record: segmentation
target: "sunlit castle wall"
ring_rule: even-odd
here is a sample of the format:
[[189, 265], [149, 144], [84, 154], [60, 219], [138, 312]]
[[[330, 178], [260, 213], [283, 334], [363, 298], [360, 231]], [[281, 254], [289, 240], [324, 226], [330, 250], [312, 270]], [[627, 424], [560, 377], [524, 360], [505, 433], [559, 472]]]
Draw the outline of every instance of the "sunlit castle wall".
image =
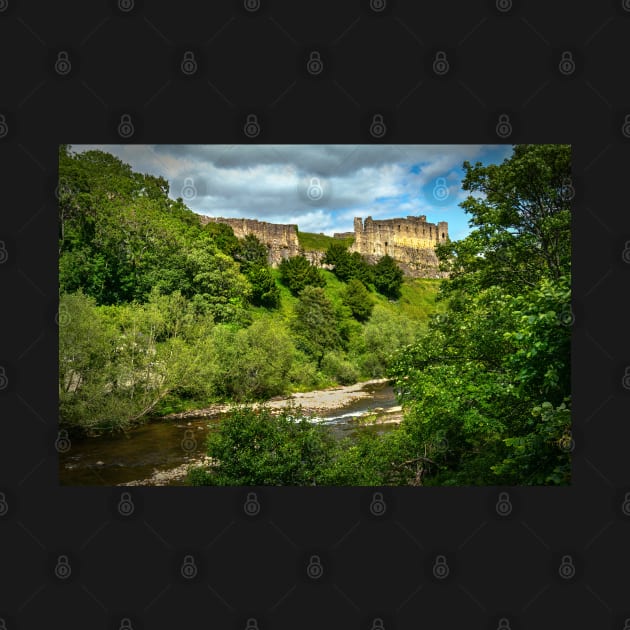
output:
[[434, 250], [435, 246], [448, 240], [448, 223], [443, 221], [436, 224], [427, 222], [425, 215], [414, 217], [374, 220], [370, 216], [364, 220], [358, 217], [354, 219], [354, 231], [355, 241], [349, 250], [358, 252], [374, 262], [387, 254], [396, 261], [407, 275], [418, 277], [438, 278], [445, 277], [444, 273], [439, 271], [439, 262]]

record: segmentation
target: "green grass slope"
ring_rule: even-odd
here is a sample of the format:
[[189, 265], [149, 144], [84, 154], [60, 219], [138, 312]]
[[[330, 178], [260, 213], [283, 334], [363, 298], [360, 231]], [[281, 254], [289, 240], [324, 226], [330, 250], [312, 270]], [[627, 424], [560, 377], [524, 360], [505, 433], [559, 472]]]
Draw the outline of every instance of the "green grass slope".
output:
[[315, 250], [320, 251], [326, 251], [329, 246], [333, 243], [340, 243], [349, 247], [355, 239], [351, 237], [340, 239], [325, 235], [298, 231], [298, 240], [301, 248], [306, 251], [311, 251]]

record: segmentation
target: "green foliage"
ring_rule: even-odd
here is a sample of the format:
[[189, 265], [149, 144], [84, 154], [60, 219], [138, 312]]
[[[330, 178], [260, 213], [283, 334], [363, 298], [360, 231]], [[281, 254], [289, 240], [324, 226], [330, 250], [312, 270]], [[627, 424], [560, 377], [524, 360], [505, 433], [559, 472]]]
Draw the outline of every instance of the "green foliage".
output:
[[350, 349], [351, 353], [356, 357], [362, 373], [366, 376], [372, 378], [380, 378], [385, 376], [388, 368], [397, 351], [413, 342], [418, 330], [417, 323], [403, 315], [392, 312], [384, 306], [379, 304], [375, 308], [369, 320], [361, 330], [361, 334], [354, 339]]
[[385, 255], [379, 259], [372, 269], [372, 275], [374, 284], [377, 290], [384, 295], [392, 299], [398, 299], [401, 294], [401, 289], [403, 282], [403, 272], [389, 255]]
[[567, 484], [570, 477], [570, 450], [561, 446], [570, 438], [570, 233], [568, 229], [568, 206], [561, 189], [570, 175], [569, 147], [521, 145], [501, 166], [466, 165], [465, 188], [486, 193], [484, 197], [471, 197], [462, 204], [472, 216], [473, 232], [465, 240], [444, 245], [439, 255], [454, 274], [441, 286], [446, 308], [430, 322], [429, 331], [399, 353], [389, 368], [407, 411], [401, 430], [408, 453], [431, 460], [421, 479], [425, 485], [528, 484]]
[[570, 199], [566, 193], [566, 185], [571, 176], [571, 149], [569, 145], [516, 145], [513, 154], [501, 164], [484, 166], [479, 162], [474, 165], [464, 161], [465, 177], [461, 186], [472, 193], [461, 205], [471, 217], [470, 224], [476, 229], [462, 241], [441, 245], [436, 249], [445, 269], [452, 271], [451, 281], [445, 286], [445, 290], [454, 290], [466, 285], [472, 290], [498, 284], [517, 294], [524, 287], [533, 287], [544, 276], [557, 281], [570, 267], [571, 250], [570, 231]]
[[338, 243], [333, 243], [328, 248], [322, 262], [333, 266], [333, 272], [339, 279], [345, 282], [355, 279], [360, 280], [363, 284], [367, 285], [372, 282], [372, 268], [366, 261], [361, 254], [357, 252], [349, 253], [346, 247]]
[[190, 482], [196, 485], [237, 486], [250, 485], [316, 485], [322, 481], [322, 471], [327, 469], [334, 446], [333, 439], [325, 428], [311, 423], [299, 416], [299, 410], [284, 410], [278, 414], [273, 414], [269, 408], [254, 409], [247, 407], [236, 408], [222, 421], [218, 431], [208, 437], [208, 453], [217, 463], [206, 471], [198, 470], [192, 472]]
[[281, 323], [267, 316], [256, 321], [246, 328], [238, 329], [228, 325], [217, 326], [212, 333], [209, 361], [209, 380], [214, 392], [220, 397], [239, 401], [262, 400], [277, 395], [286, 393], [295, 352], [295, 348], [288, 332]]
[[268, 248], [253, 234], [247, 234], [244, 238], [240, 240], [238, 249], [236, 253], [235, 257], [241, 264], [241, 270], [246, 274], [254, 269], [258, 269], [262, 267], [267, 267], [268, 263]]
[[272, 309], [278, 307], [280, 302], [280, 292], [269, 267], [258, 267], [250, 270], [248, 274], [248, 278], [252, 286], [251, 300], [254, 305], [261, 306]]
[[300, 293], [299, 300], [295, 307], [295, 318], [292, 325], [297, 341], [298, 347], [316, 360], [319, 367], [325, 351], [341, 347], [341, 337], [336, 325], [336, 314], [333, 306], [323, 289], [318, 287], [306, 286]]
[[79, 293], [63, 294], [60, 299], [59, 380], [59, 426], [84, 431], [124, 428], [150, 413], [164, 397], [186, 385], [189, 391], [205, 393], [203, 375], [207, 357], [204, 339], [212, 320], [196, 317], [181, 295], [161, 296], [155, 291], [146, 305], [134, 303], [117, 306], [98, 307], [94, 299]]
[[203, 226], [203, 230], [211, 235], [213, 241], [218, 249], [222, 252], [230, 256], [235, 257], [241, 251], [241, 244], [234, 234], [233, 229], [230, 225], [224, 223], [214, 222], [209, 222]]
[[99, 304], [117, 304], [135, 301], [145, 302], [154, 286], [164, 293], [178, 292], [209, 310], [218, 322], [242, 319], [242, 310], [248, 299], [249, 284], [239, 272], [238, 264], [220, 249], [230, 249], [229, 234], [222, 227], [201, 227], [199, 220], [179, 199], [174, 201], [168, 197], [168, 185], [165, 179], [133, 172], [130, 167], [110, 154], [100, 151], [72, 154], [64, 144], [60, 151], [59, 186], [59, 273], [61, 293], [73, 293], [80, 289]]
[[307, 286], [323, 287], [327, 283], [317, 268], [310, 263], [305, 257], [301, 255], [283, 259], [279, 266], [281, 282], [290, 289], [293, 295], [296, 295]]
[[323, 355], [321, 363], [321, 369], [323, 373], [333, 378], [338, 383], [342, 385], [352, 384], [358, 381], [359, 375], [358, 370], [349, 360], [345, 359], [342, 353], [333, 351], [329, 351]]
[[306, 251], [326, 251], [326, 249], [332, 245], [339, 245], [345, 248], [349, 247], [354, 242], [354, 237], [348, 237], [341, 239], [336, 238], [322, 234], [303, 232], [298, 230], [298, 239], [300, 248]]
[[374, 307], [374, 303], [370, 293], [359, 279], [354, 278], [348, 282], [348, 283], [342, 298], [345, 305], [349, 307], [354, 317], [360, 321], [366, 321], [370, 316]]

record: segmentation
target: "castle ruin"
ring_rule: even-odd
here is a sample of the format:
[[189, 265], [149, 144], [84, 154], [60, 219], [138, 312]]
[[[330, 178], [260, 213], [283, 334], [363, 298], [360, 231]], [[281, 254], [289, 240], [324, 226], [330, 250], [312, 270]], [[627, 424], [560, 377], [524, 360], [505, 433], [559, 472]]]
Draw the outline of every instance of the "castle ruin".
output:
[[437, 278], [445, 277], [444, 273], [439, 271], [439, 262], [434, 250], [435, 246], [448, 240], [448, 223], [443, 221], [436, 224], [427, 222], [425, 215], [374, 221], [370, 215], [364, 220], [358, 217], [354, 218], [354, 244], [349, 248], [351, 252], [358, 252], [366, 257], [370, 262], [374, 262], [387, 254], [397, 262], [406, 274], [414, 277]]
[[[406, 275], [413, 277], [436, 278], [446, 277], [444, 273], [439, 271], [439, 264], [434, 249], [436, 244], [448, 241], [448, 222], [428, 223], [425, 215], [396, 219], [374, 220], [370, 217], [354, 219], [354, 232], [334, 234], [338, 238], [354, 237], [354, 242], [349, 249], [350, 252], [360, 252], [369, 262], [373, 263], [387, 254], [397, 262]], [[240, 239], [251, 233], [269, 248], [268, 262], [275, 268], [283, 259], [302, 254], [313, 264], [320, 267], [329, 267], [321, 263], [325, 252], [319, 251], [304, 251], [300, 246], [298, 238], [298, 226], [294, 224], [277, 224], [251, 219], [213, 217], [198, 215], [202, 224], [213, 222], [226, 224], [231, 226], [236, 237]]]

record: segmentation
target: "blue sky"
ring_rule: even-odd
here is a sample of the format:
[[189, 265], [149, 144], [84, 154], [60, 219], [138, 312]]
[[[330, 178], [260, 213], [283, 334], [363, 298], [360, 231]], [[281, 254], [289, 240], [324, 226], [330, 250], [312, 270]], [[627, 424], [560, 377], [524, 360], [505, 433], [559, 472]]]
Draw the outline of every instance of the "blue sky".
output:
[[500, 163], [511, 154], [511, 145], [73, 145], [72, 150], [101, 149], [117, 156], [137, 171], [162, 176], [169, 181], [171, 198], [181, 197], [193, 211], [211, 216], [255, 218], [275, 223], [295, 223], [302, 231], [332, 233], [353, 230], [353, 217], [381, 219], [425, 215], [429, 222], [448, 221], [450, 239], [461, 239], [469, 233], [468, 217], [458, 205], [468, 194], [461, 189], [462, 162]]

